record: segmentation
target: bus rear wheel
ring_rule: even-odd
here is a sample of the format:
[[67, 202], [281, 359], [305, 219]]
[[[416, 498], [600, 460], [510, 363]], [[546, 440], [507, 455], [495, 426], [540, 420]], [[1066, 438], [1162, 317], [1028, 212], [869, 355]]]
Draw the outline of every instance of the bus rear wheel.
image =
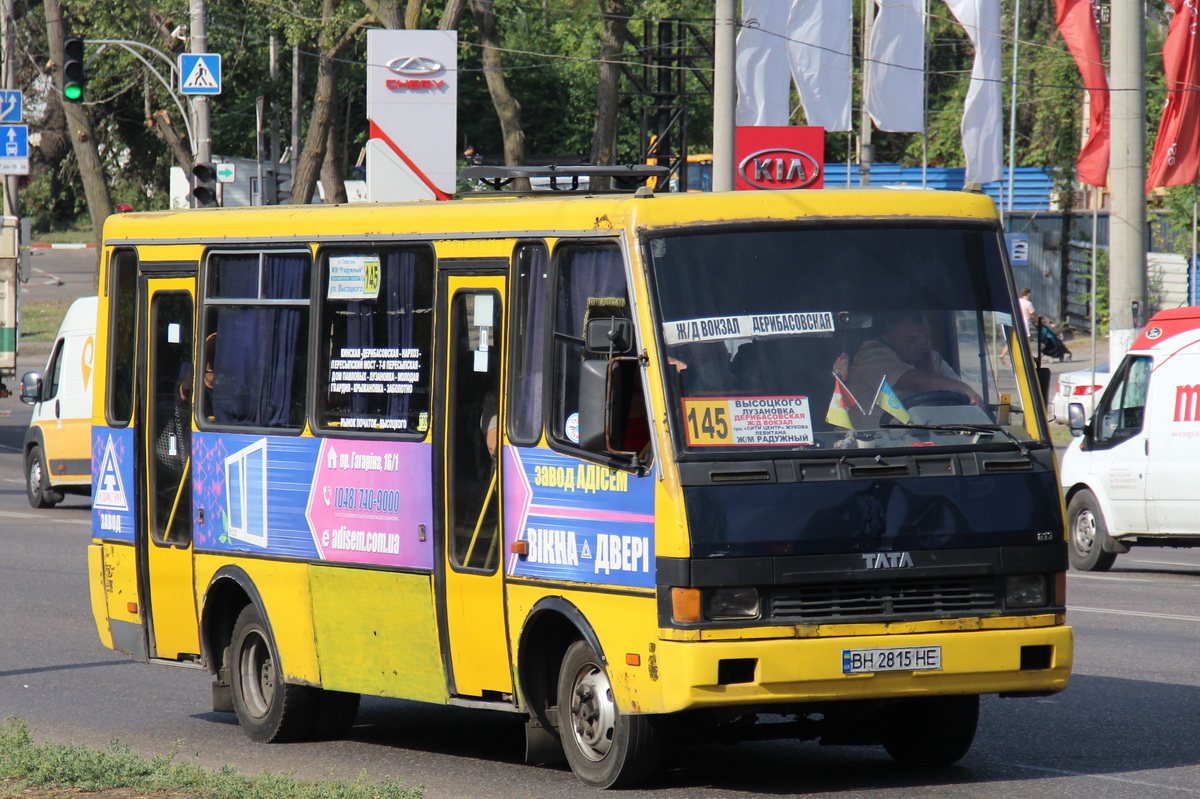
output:
[[661, 745], [660, 722], [655, 716], [622, 714], [616, 706], [610, 681], [601, 659], [585, 641], [577, 640], [568, 648], [560, 669], [557, 690], [559, 727], [564, 753], [576, 777], [589, 786], [600, 788], [629, 786], [648, 777], [656, 767]]
[[283, 683], [275, 642], [272, 635], [255, 605], [248, 605], [240, 612], [234, 627], [230, 652], [230, 672], [234, 709], [245, 734], [253, 740], [263, 742], [278, 742], [299, 740], [307, 737], [313, 726], [314, 712], [314, 695], [309, 687]]
[[961, 759], [971, 747], [977, 728], [980, 698], [976, 695], [963, 696], [944, 696], [899, 700], [886, 709], [883, 726], [883, 746], [888, 753], [898, 764], [915, 767], [934, 767], [951, 765]]

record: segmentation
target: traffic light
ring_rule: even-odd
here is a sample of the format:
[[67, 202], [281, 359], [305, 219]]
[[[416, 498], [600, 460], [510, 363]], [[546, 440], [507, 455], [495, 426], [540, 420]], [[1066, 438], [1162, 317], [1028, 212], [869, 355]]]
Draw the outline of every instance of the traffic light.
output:
[[77, 37], [67, 37], [64, 42], [63, 83], [62, 91], [64, 100], [75, 103], [81, 102], [86, 82], [84, 55], [84, 39]]
[[192, 170], [193, 182], [192, 196], [194, 201], [194, 206], [200, 208], [218, 206], [217, 189], [217, 178], [215, 164], [201, 162], [194, 165]]

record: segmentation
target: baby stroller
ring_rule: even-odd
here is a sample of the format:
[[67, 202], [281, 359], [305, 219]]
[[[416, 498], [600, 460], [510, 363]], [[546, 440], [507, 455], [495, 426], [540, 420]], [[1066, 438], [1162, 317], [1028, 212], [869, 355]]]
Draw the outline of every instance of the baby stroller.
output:
[[1060, 362], [1064, 360], [1071, 360], [1072, 356], [1071, 352], [1057, 332], [1039, 318], [1038, 323], [1038, 337], [1041, 354], [1046, 357], [1058, 359]]

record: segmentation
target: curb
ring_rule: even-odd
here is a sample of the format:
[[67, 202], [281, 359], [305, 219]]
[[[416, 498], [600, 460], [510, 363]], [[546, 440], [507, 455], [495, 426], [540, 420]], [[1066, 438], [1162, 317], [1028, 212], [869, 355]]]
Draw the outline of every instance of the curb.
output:
[[73, 243], [43, 244], [34, 243], [27, 245], [31, 248], [46, 249], [85, 249], [96, 248], [94, 244]]

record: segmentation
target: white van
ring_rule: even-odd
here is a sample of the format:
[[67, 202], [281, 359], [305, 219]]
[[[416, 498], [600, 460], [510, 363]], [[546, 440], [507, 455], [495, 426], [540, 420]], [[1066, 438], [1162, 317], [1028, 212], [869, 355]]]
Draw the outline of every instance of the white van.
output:
[[61, 501], [66, 493], [91, 495], [91, 406], [97, 311], [97, 297], [77, 299], [69, 308], [60, 327], [44, 375], [29, 372], [22, 377], [21, 400], [34, 406], [30, 427], [24, 438], [24, 461], [28, 500], [35, 509], [51, 507]]
[[1167, 310], [1152, 317], [1113, 375], [1090, 420], [1085, 423], [1082, 405], [1074, 404], [1069, 407], [1070, 428], [1077, 436], [1062, 459], [1061, 478], [1068, 510], [1070, 565], [1079, 570], [1104, 571], [1111, 567], [1117, 554], [1127, 552], [1130, 546], [1200, 546], [1200, 306]]

